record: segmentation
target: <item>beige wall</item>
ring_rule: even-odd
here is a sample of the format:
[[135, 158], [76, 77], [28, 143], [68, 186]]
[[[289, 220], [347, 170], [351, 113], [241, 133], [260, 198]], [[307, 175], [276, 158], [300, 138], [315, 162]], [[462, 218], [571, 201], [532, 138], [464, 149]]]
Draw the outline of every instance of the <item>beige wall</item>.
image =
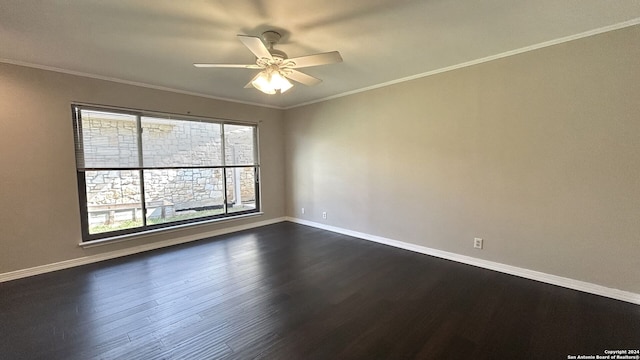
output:
[[[634, 292], [640, 292], [640, 26], [635, 26], [445, 73], [286, 111], [285, 116], [287, 183], [287, 214], [295, 217], [388, 238]], [[485, 238], [485, 250], [472, 248], [473, 237]], [[329, 217], [323, 221], [320, 212], [327, 211]]]
[[[33, 267], [177, 237], [189, 236], [222, 228], [278, 218], [284, 216], [284, 196], [283, 112], [279, 110], [226, 102], [40, 70], [4, 64], [0, 64], [0, 273]], [[84, 250], [78, 246], [81, 238], [72, 123], [70, 106], [73, 101], [168, 112], [249, 121], [259, 121], [261, 163], [262, 167], [262, 192], [263, 216], [148, 237], [142, 239]]]

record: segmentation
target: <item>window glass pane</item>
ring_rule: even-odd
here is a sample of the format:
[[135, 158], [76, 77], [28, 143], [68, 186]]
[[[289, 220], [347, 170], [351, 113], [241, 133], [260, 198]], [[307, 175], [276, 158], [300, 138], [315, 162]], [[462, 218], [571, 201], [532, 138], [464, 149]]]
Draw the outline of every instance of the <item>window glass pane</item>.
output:
[[252, 165], [256, 164], [255, 145], [254, 137], [255, 127], [253, 126], [236, 125], [224, 124], [225, 146], [225, 157], [226, 165]]
[[176, 169], [144, 170], [145, 198], [147, 210], [147, 223], [150, 225], [222, 214], [224, 213], [224, 187], [221, 169]]
[[236, 168], [230, 168], [226, 169], [227, 195], [227, 211], [230, 213], [234, 212], [252, 210], [256, 209], [256, 192], [255, 171], [255, 167], [240, 167]]
[[142, 135], [143, 163], [145, 167], [169, 167], [192, 166], [215, 166], [222, 165], [221, 133], [220, 124], [214, 123], [164, 119], [149, 117], [142, 117], [141, 121], [143, 130]]
[[138, 156], [137, 127], [136, 116], [124, 114], [86, 110], [81, 110], [82, 130], [82, 141], [84, 164], [79, 163], [79, 168], [113, 168], [134, 167], [138, 166]]
[[122, 171], [111, 170], [107, 171], [85, 171], [85, 177], [87, 201], [87, 214], [90, 234], [106, 232], [139, 227], [143, 225], [140, 189], [140, 180], [139, 171], [132, 171], [128, 170]]

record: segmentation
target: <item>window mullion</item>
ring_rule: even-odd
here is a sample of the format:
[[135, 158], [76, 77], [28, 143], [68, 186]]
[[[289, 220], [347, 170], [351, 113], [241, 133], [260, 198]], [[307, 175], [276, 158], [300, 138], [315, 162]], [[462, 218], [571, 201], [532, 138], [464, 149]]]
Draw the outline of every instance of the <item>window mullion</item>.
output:
[[223, 167], [222, 169], [223, 189], [223, 204], [224, 214], [228, 214], [228, 202], [227, 204], [228, 198], [227, 181], [226, 176], [227, 178], [226, 155], [226, 150], [225, 133], [224, 122], [221, 125], [221, 163]]
[[142, 216], [143, 227], [147, 227], [147, 221], [146, 216], [147, 212], [146, 207], [145, 191], [144, 170], [144, 165], [142, 145], [142, 134], [143, 130], [141, 122], [141, 115], [136, 115], [137, 137], [138, 161], [139, 168], [140, 190], [141, 207], [142, 211], [141, 218]]
[[261, 180], [260, 178], [261, 174], [260, 173], [259, 166], [255, 164], [254, 169], [254, 181], [255, 201], [255, 205], [257, 209], [260, 209], [261, 204], [260, 203], [260, 196], [261, 190], [260, 192], [261, 183], [260, 185]]

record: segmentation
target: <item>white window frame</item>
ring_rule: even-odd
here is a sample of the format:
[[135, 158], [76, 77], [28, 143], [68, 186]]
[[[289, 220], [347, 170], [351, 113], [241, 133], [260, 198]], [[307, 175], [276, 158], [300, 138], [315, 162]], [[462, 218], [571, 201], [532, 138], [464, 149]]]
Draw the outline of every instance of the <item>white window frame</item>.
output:
[[[73, 103], [72, 108], [72, 113], [76, 154], [76, 167], [83, 243], [155, 232], [164, 229], [170, 229], [183, 228], [187, 226], [237, 218], [244, 218], [250, 215], [261, 214], [260, 167], [258, 145], [258, 124], [254, 123], [220, 119], [179, 115], [159, 112], [128, 109]], [[140, 179], [140, 205], [142, 214], [146, 214], [147, 202], [145, 198], [144, 183], [144, 170], [181, 169], [190, 169], [188, 168], [209, 169], [218, 169], [222, 170], [223, 188], [223, 207], [224, 211], [220, 214], [184, 220], [172, 221], [159, 224], [149, 224], [145, 215], [141, 216], [142, 226], [90, 234], [89, 214], [87, 198], [86, 178], [85, 174], [89, 171], [118, 171], [125, 170], [138, 171]], [[143, 163], [133, 167], [105, 167], [93, 168], [84, 166], [84, 155], [81, 110], [106, 112], [115, 114], [136, 116], [137, 126], [137, 140], [138, 156], [141, 160], [143, 155], [141, 118], [150, 117], [180, 121], [192, 121], [219, 124], [221, 129], [221, 165], [211, 166], [165, 166], [145, 167]], [[253, 168], [255, 184], [255, 207], [249, 210], [229, 212], [227, 180], [226, 171], [234, 168]], [[254, 154], [254, 163], [239, 165], [235, 164], [225, 165], [225, 125], [254, 126], [253, 148]]]

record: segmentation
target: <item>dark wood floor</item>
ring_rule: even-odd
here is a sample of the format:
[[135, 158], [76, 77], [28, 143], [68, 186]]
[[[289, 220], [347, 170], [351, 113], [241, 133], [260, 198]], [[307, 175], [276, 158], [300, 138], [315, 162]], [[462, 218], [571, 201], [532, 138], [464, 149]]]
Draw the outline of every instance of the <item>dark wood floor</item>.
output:
[[595, 296], [406, 251], [292, 223], [281, 223], [248, 231], [0, 284], [0, 359], [255, 359], [567, 359], [567, 355], [602, 355], [605, 349], [640, 349], [640, 306]]

